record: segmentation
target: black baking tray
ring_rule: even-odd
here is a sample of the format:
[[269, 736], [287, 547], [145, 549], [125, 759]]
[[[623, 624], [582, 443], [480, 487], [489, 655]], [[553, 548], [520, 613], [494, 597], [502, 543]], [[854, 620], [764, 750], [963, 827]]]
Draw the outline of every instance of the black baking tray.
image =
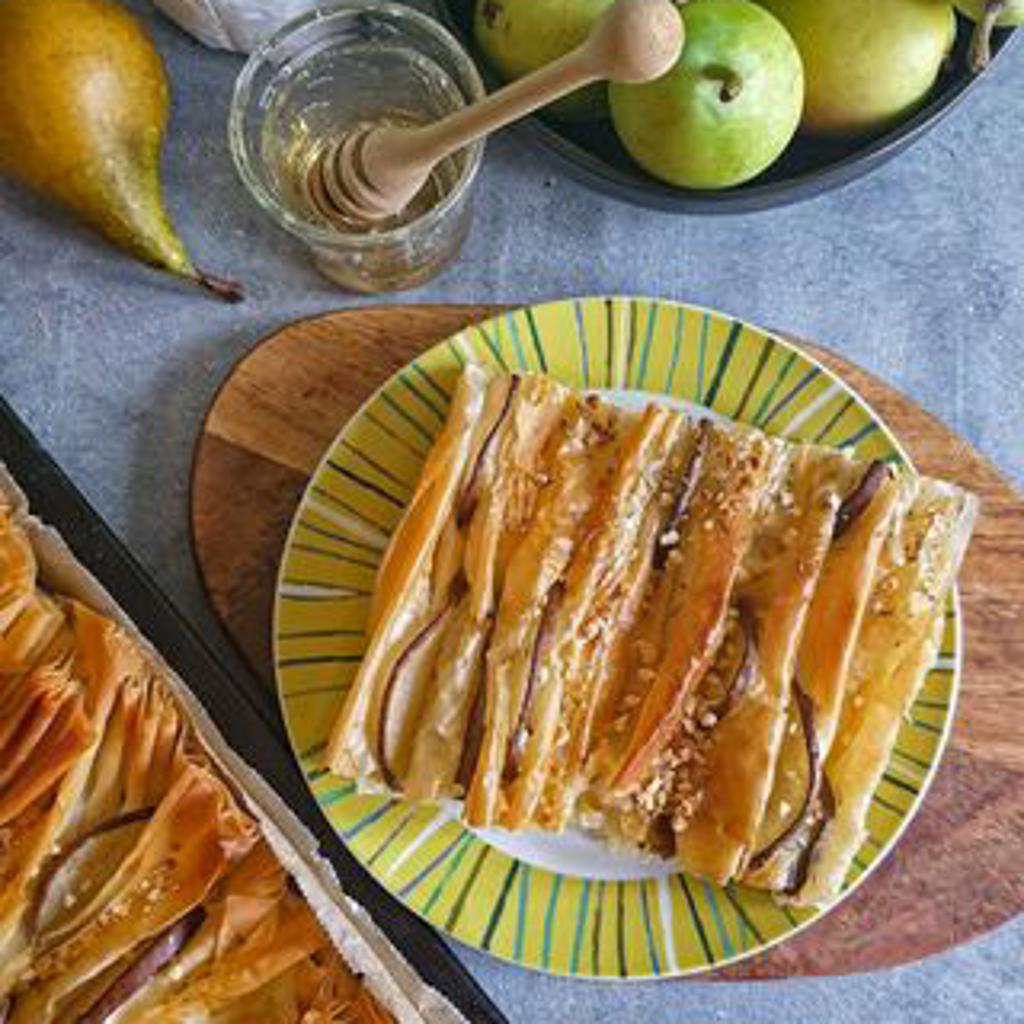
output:
[[322, 853], [330, 859], [346, 892], [364, 906], [388, 937], [426, 981], [449, 998], [473, 1024], [502, 1024], [506, 1019], [438, 935], [429, 926], [399, 904], [359, 864], [334, 833], [312, 799], [280, 730], [271, 713], [257, 701], [258, 681], [230, 670], [217, 658], [53, 460], [5, 400], [0, 397], [0, 456], [28, 498], [32, 513], [59, 531], [76, 556], [99, 580], [200, 699], [232, 747], [270, 784], [317, 838]]
[[[516, 127], [521, 138], [540, 145], [572, 176], [591, 188], [635, 205], [680, 214], [712, 214], [743, 213], [783, 206], [822, 194], [870, 173], [920, 139], [974, 88], [983, 88], [986, 74], [974, 75], [967, 69], [967, 54], [972, 25], [958, 15], [957, 45], [946, 67], [926, 101], [915, 113], [887, 130], [868, 137], [830, 140], [798, 135], [782, 157], [766, 171], [745, 185], [719, 191], [689, 190], [668, 185], [648, 174], [630, 158], [608, 121], [594, 124], [566, 124], [537, 115], [526, 119]], [[500, 85], [472, 40], [472, 18], [476, 0], [434, 0], [442, 20], [470, 51], [490, 89]], [[997, 28], [993, 42], [993, 60], [998, 59], [1023, 32]]]

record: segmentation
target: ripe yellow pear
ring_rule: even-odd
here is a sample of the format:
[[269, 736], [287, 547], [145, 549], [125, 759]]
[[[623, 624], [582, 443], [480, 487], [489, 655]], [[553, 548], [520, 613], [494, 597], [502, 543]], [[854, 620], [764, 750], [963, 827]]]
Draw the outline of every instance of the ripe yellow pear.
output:
[[160, 151], [168, 115], [169, 89], [161, 61], [143, 27], [126, 9], [107, 0], [0, 0], [0, 171], [76, 213], [118, 246], [146, 263], [185, 277], [223, 298], [236, 302], [243, 295], [238, 285], [206, 275], [193, 265], [162, 204], [159, 169]]
[[759, 0], [786, 26], [796, 43], [804, 65], [806, 92], [803, 127], [810, 132], [825, 134], [856, 134], [881, 128], [910, 112], [921, 102], [933, 86], [955, 40], [956, 22], [951, 0]]

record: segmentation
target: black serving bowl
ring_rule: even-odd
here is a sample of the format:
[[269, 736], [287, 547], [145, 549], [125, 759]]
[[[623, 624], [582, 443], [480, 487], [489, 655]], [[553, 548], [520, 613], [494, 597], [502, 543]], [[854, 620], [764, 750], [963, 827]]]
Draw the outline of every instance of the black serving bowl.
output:
[[[972, 26], [966, 19], [960, 19], [956, 50], [925, 103], [903, 121], [873, 136], [830, 140], [798, 135], [777, 162], [756, 178], [744, 185], [721, 191], [688, 190], [666, 184], [648, 174], [631, 159], [608, 121], [583, 124], [565, 124], [539, 115], [527, 119], [519, 127], [524, 136], [541, 144], [577, 179], [596, 190], [636, 205], [677, 213], [700, 214], [740, 213], [782, 206], [816, 196], [869, 173], [917, 141], [944, 116], [975, 86], [984, 84], [985, 75], [975, 76], [968, 71], [966, 57]], [[471, 40], [474, 0], [437, 0], [437, 6], [448, 26], [471, 51], [491, 88], [500, 84]], [[1016, 32], [1004, 28], [996, 32], [993, 45], [993, 59], [1004, 53]]]

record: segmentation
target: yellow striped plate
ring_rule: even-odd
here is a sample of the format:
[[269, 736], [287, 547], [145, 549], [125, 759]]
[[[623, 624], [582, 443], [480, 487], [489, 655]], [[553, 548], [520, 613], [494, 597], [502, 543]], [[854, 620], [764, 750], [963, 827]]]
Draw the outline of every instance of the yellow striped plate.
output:
[[[443, 422], [457, 376], [469, 360], [502, 370], [542, 371], [576, 387], [649, 392], [691, 402], [783, 437], [857, 449], [858, 456], [900, 462], [906, 457], [887, 428], [850, 388], [787, 341], [721, 314], [668, 301], [624, 298], [592, 298], [550, 303], [502, 315], [440, 343], [391, 378], [345, 427], [311, 479], [294, 520], [280, 571], [273, 619], [277, 686], [290, 739], [318, 803], [338, 833], [373, 875], [411, 909], [462, 942], [524, 966], [580, 977], [641, 978], [699, 972], [761, 951], [815, 920], [819, 913], [780, 907], [764, 894], [737, 886], [719, 888], [681, 874], [658, 877], [588, 878], [516, 858], [463, 828], [449, 811], [359, 794], [319, 766], [324, 742], [363, 653], [365, 619], [376, 567], [414, 486], [425, 454]], [[959, 668], [959, 616], [951, 599], [943, 650], [906, 724], [870, 812], [869, 834], [848, 878], [845, 895], [884, 857], [916, 809], [935, 769], [951, 723]]]

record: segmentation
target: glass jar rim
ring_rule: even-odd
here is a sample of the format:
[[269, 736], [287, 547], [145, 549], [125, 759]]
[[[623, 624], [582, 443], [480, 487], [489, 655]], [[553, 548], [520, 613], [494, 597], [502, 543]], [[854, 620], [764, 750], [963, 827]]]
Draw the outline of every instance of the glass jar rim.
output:
[[464, 148], [465, 162], [458, 179], [442, 200], [417, 219], [393, 228], [365, 234], [347, 234], [318, 225], [293, 214], [271, 189], [267, 188], [254, 168], [243, 122], [252, 102], [256, 74], [268, 61], [275, 50], [308, 25], [340, 15], [368, 14], [389, 16], [412, 24], [432, 35], [451, 52], [460, 73], [466, 76], [470, 103], [486, 97], [486, 90], [476, 64], [455, 36], [434, 18], [405, 5], [375, 0], [335, 0], [331, 3], [317, 6], [285, 23], [251, 52], [235, 82], [228, 123], [229, 145], [237, 172], [259, 205], [281, 226], [308, 244], [330, 247], [342, 244], [350, 248], [373, 248], [384, 244], [404, 242], [410, 235], [426, 230], [439, 221], [460, 201], [472, 185], [482, 160], [484, 141], [479, 139]]

